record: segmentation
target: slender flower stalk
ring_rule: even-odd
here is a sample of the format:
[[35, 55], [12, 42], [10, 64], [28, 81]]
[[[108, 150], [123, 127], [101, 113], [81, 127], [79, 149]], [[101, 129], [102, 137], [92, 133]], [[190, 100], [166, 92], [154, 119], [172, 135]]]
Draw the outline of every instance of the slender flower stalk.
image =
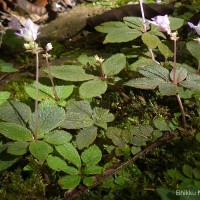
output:
[[36, 52], [36, 87], [35, 92], [36, 96], [35, 105], [35, 120], [34, 135], [34, 140], [37, 140], [38, 130], [38, 90], [39, 74], [39, 54], [40, 53]]
[[46, 64], [48, 69], [48, 75], [50, 79], [53, 89], [53, 93], [56, 101], [58, 102], [59, 100], [59, 98], [56, 91], [54, 82], [53, 78], [51, 74], [51, 66], [49, 64], [49, 57], [52, 55], [48, 54], [48, 51], [52, 50], [53, 47], [52, 47], [51, 43], [49, 43], [46, 45], [46, 49], [45, 54], [42, 55], [44, 56], [46, 60]]
[[[177, 38], [177, 32], [173, 32], [175, 33], [171, 33], [171, 40], [175, 41], [174, 42], [174, 58], [173, 73], [173, 80], [172, 80], [174, 85], [177, 85], [176, 74], [176, 69], [177, 71], [176, 67], [177, 59], [176, 61], [177, 53], [177, 45], [176, 43], [179, 38], [178, 36]], [[178, 103], [179, 103], [179, 107], [182, 115], [182, 120], [184, 130], [185, 129], [187, 129], [186, 116], [183, 105], [182, 101], [179, 94], [177, 93], [176, 95]]]
[[[147, 31], [146, 22], [144, 11], [143, 4], [143, 0], [139, 0], [140, 7], [142, 16], [144, 30], [145, 33]], [[155, 61], [155, 59], [152, 49], [151, 50], [148, 46], [148, 49], [152, 59], [153, 60]]]

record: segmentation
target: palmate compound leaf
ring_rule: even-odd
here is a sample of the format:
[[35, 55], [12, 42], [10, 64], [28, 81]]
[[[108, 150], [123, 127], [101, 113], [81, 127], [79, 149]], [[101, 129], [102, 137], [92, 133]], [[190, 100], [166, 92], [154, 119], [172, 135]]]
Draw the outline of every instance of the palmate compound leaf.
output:
[[101, 80], [99, 79], [94, 79], [96, 80], [92, 80], [82, 83], [80, 87], [79, 88], [79, 93], [81, 98], [84, 99], [95, 97], [99, 96], [105, 93], [107, 89], [107, 85], [106, 81]]
[[91, 146], [83, 151], [81, 155], [81, 160], [82, 158], [83, 163], [85, 163], [87, 167], [94, 166], [98, 164], [102, 158], [102, 153], [98, 146], [94, 145]]
[[10, 92], [5, 91], [1, 91], [0, 94], [0, 106], [7, 101], [7, 100], [10, 96]]
[[94, 124], [101, 127], [105, 129], [107, 129], [107, 124], [108, 122], [112, 122], [114, 119], [114, 115], [108, 112], [110, 111], [108, 109], [104, 109], [96, 107], [95, 107], [93, 111], [93, 114]]
[[[95, 78], [95, 76], [88, 74], [86, 74], [82, 66], [72, 65], [64, 65], [60, 66], [51, 66], [51, 74], [52, 76], [62, 80], [71, 81], [83, 81], [90, 80]], [[48, 73], [48, 69], [44, 69], [45, 72]]]
[[49, 156], [46, 160], [49, 167], [55, 171], [62, 171], [71, 175], [78, 175], [79, 171], [75, 168], [67, 165], [66, 161], [65, 161], [62, 159], [56, 156]]
[[[52, 107], [46, 107], [38, 111], [38, 128], [39, 134], [38, 136], [39, 138], [45, 136], [43, 135], [54, 129], [60, 126], [65, 119], [66, 114], [65, 113], [64, 109], [56, 106]], [[33, 114], [31, 119], [30, 122], [30, 127], [34, 132], [35, 124], [35, 114]]]
[[143, 43], [147, 45], [148, 48], [153, 49], [157, 47], [161, 41], [160, 40], [158, 37], [148, 32], [144, 32], [146, 33], [143, 33], [142, 38]]
[[77, 134], [76, 138], [76, 142], [78, 149], [82, 149], [86, 147], [87, 147], [94, 142], [97, 136], [97, 128], [92, 126], [90, 127], [86, 127], [88, 128], [83, 129]]
[[19, 155], [23, 155], [27, 153], [29, 143], [24, 141], [19, 141], [17, 142], [13, 142], [8, 144], [7, 153], [14, 155], [21, 156]]
[[31, 141], [33, 140], [33, 136], [31, 132], [31, 131], [24, 127], [17, 124], [5, 122], [0, 122], [0, 133], [6, 137], [7, 138], [12, 139], [10, 140], [23, 141]]
[[80, 101], [78, 101], [74, 102], [67, 106], [66, 107], [67, 112], [66, 114], [66, 118], [62, 125], [63, 128], [70, 129], [78, 129], [87, 127], [91, 126], [94, 122], [92, 118], [92, 114], [93, 112], [89, 102], [90, 101], [84, 100]]
[[[187, 70], [184, 68], [177, 68], [175, 72], [175, 79], [176, 83], [179, 83], [185, 79], [186, 79], [187, 75]], [[170, 73], [170, 78], [172, 82], [174, 78], [174, 68]]]
[[160, 84], [164, 82], [164, 80], [159, 78], [149, 78], [143, 77], [141, 78], [136, 78], [125, 83], [124, 85], [136, 88], [143, 89], [154, 89], [160, 85]]
[[196, 41], [189, 41], [191, 42], [187, 42], [186, 45], [187, 48], [192, 55], [193, 56], [199, 61], [200, 61], [200, 46], [198, 42]]
[[120, 53], [118, 54], [116, 54], [112, 56], [104, 62], [103, 61], [102, 68], [102, 69], [105, 75], [110, 76], [112, 76], [118, 74], [124, 67], [125, 69], [126, 63], [126, 58], [124, 54]]
[[44, 140], [46, 142], [50, 144], [57, 145], [65, 144], [71, 140], [72, 139], [72, 135], [68, 132], [63, 130], [55, 130], [50, 132], [49, 132], [45, 135]]
[[58, 153], [64, 158], [75, 165], [76, 167], [80, 168], [81, 166], [81, 160], [78, 152], [74, 146], [70, 143], [67, 143], [67, 144], [56, 146], [55, 147]]
[[29, 150], [33, 156], [37, 159], [42, 163], [43, 163], [48, 156], [53, 150], [53, 149], [50, 145], [45, 142], [37, 140], [37, 141], [32, 142], [29, 146]]
[[1, 106], [0, 107], [0, 118], [4, 121], [15, 123], [24, 126], [26, 126], [28, 121], [29, 121], [31, 115], [31, 111], [30, 107], [25, 104], [24, 103], [12, 100], [10, 101], [8, 101]]
[[63, 188], [61, 189], [72, 189], [79, 185], [79, 184], [81, 180], [81, 176], [77, 175], [68, 175], [70, 176], [65, 176], [60, 178], [58, 181], [59, 185]]
[[[38, 96], [38, 100], [41, 101], [55, 101], [55, 97], [53, 91], [53, 87], [51, 86], [47, 86], [40, 83], [39, 82], [38, 89], [39, 87]], [[70, 96], [73, 91], [74, 86], [72, 85], [64, 85], [60, 86], [55, 86], [55, 89], [59, 99], [61, 100], [65, 99]], [[36, 96], [35, 91], [35, 83], [34, 83], [25, 87], [25, 90], [28, 95], [32, 98], [35, 99]]]

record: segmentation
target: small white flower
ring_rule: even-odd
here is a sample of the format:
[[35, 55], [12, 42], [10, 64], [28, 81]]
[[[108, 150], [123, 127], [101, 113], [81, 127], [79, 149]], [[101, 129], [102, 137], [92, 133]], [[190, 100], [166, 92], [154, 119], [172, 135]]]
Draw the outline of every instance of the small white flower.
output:
[[195, 29], [195, 30], [199, 36], [200, 34], [200, 20], [197, 26], [196, 26], [190, 22], [188, 22], [188, 24], [190, 27], [191, 28]]
[[168, 15], [161, 16], [159, 15], [151, 19], [154, 21], [149, 21], [150, 23], [155, 25], [160, 28], [161, 31], [163, 32], [167, 32], [169, 35], [171, 32], [170, 26], [170, 22], [168, 16]]
[[53, 47], [51, 43], [47, 43], [46, 48], [47, 51], [49, 51], [53, 49]]
[[96, 62], [101, 63], [105, 60], [104, 59], [99, 57], [98, 55], [93, 56], [95, 57]]
[[193, 39], [196, 41], [200, 44], [200, 38], [196, 38], [198, 39]]
[[16, 35], [23, 37], [27, 42], [31, 42], [36, 40], [37, 38], [39, 26], [33, 23], [31, 19], [28, 19], [25, 24], [24, 27], [24, 28], [19, 29], [19, 33], [16, 33]]

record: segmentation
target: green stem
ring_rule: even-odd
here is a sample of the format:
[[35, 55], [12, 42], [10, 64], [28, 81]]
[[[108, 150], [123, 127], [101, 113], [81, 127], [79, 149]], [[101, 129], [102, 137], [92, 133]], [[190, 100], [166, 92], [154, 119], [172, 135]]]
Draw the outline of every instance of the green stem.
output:
[[[48, 70], [49, 74], [48, 72], [49, 76], [53, 89], [53, 93], [56, 101], [58, 102], [59, 100], [59, 98], [56, 91], [54, 82], [53, 78], [51, 74], [51, 71], [48, 59], [48, 55], [47, 57], [46, 55], [46, 63]], [[46, 54], [47, 55], [47, 51]]]
[[38, 128], [38, 90], [39, 74], [39, 56], [37, 51], [36, 53], [36, 88], [35, 93], [36, 93], [35, 108], [35, 125], [34, 136], [34, 140], [37, 140]]
[[174, 59], [173, 72], [173, 84], [177, 85], [176, 76], [176, 48], [177, 50], [176, 43], [176, 39], [174, 39]]
[[183, 105], [179, 94], [176, 94], [176, 95], [179, 105], [182, 115], [182, 119], [183, 127], [186, 131], [187, 127], [186, 125], [187, 125], [186, 121], [186, 117]]
[[198, 62], [198, 73], [200, 76], [200, 59]]

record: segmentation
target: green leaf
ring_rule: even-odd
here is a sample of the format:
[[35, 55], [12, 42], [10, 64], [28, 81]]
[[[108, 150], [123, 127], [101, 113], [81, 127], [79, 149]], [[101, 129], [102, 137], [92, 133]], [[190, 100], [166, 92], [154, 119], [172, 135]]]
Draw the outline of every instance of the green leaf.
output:
[[79, 93], [81, 98], [83, 99], [95, 97], [100, 96], [100, 95], [105, 93], [107, 89], [107, 84], [106, 82], [99, 79], [95, 79], [97, 80], [91, 80], [83, 83], [79, 88]]
[[[179, 83], [185, 79], [186, 79], [187, 75], [187, 70], [184, 68], [177, 68], [175, 73], [175, 77], [176, 83]], [[170, 73], [170, 78], [173, 82], [174, 76], [174, 68]]]
[[136, 78], [125, 83], [124, 85], [136, 88], [143, 89], [155, 89], [159, 85], [164, 82], [164, 80], [159, 78], [148, 78], [145, 77], [141, 78]]
[[141, 136], [144, 137], [150, 137], [154, 129], [153, 128], [151, 125], [142, 125], [139, 127], [141, 134]]
[[131, 148], [131, 153], [134, 155], [140, 152], [141, 151], [141, 147], [137, 147], [133, 146]]
[[199, 168], [195, 168], [194, 170], [193, 168], [193, 174], [195, 178], [195, 179], [200, 180], [200, 169]]
[[30, 143], [28, 143], [24, 141], [18, 141], [20, 142], [16, 142], [10, 143], [8, 144], [7, 153], [14, 155], [20, 156], [21, 155], [25, 155], [23, 154], [27, 153], [27, 148], [29, 144]]
[[175, 85], [169, 82], [163, 82], [165, 83], [161, 83], [159, 86], [159, 90], [161, 94], [161, 95], [165, 96], [164, 95], [168, 96], [172, 96], [177, 94], [178, 93], [178, 89], [177, 85]]
[[102, 172], [102, 170], [103, 168], [99, 166], [93, 165], [95, 166], [86, 166], [83, 171], [83, 173], [88, 175], [95, 174], [101, 174]]
[[18, 161], [19, 158], [10, 154], [4, 153], [4, 152], [0, 154], [0, 171], [6, 170], [7, 169], [11, 166]]
[[200, 132], [195, 135], [197, 136], [195, 136], [197, 141], [200, 142]]
[[93, 112], [94, 112], [93, 116], [94, 122], [95, 120], [94, 124], [101, 127], [105, 129], [107, 129], [107, 124], [108, 122], [112, 122], [114, 119], [114, 115], [110, 113], [109, 114], [109, 110], [96, 107], [95, 107]]
[[45, 135], [44, 140], [45, 142], [55, 145], [59, 145], [68, 143], [72, 138], [72, 135], [70, 133], [63, 130], [56, 130], [49, 132]]
[[165, 68], [160, 65], [157, 64], [157, 65], [145, 67], [139, 69], [139, 73], [146, 77], [151, 78], [159, 78], [164, 80], [169, 81], [169, 71]]
[[1, 91], [0, 94], [0, 104], [1, 106], [4, 102], [8, 101], [7, 100], [10, 96], [10, 92], [5, 91]]
[[106, 132], [106, 137], [107, 137], [112, 140], [113, 143], [117, 146], [121, 147], [125, 145], [126, 145], [126, 143], [122, 138], [122, 130], [120, 128], [114, 127], [109, 127]]
[[95, 180], [95, 177], [84, 177], [83, 180], [83, 184], [87, 186], [88, 187], [92, 186]]
[[45, 160], [48, 156], [53, 150], [51, 146], [45, 142], [37, 140], [37, 141], [32, 142], [29, 146], [29, 149], [32, 155], [41, 162], [41, 163], [45, 161]]
[[71, 175], [78, 175], [79, 171], [75, 168], [67, 165], [66, 161], [65, 161], [62, 159], [56, 156], [49, 156], [46, 160], [49, 167], [55, 171], [62, 171]]
[[[41, 101], [55, 101], [55, 97], [53, 91], [53, 87], [44, 85], [40, 83], [39, 82], [38, 88], [39, 86], [38, 96], [38, 100]], [[74, 86], [72, 85], [64, 85], [60, 86], [55, 86], [55, 89], [59, 99], [61, 100], [65, 99], [70, 96], [73, 91]], [[25, 87], [25, 90], [28, 95], [32, 98], [35, 99], [35, 83], [34, 83]]]
[[[64, 109], [56, 106], [52, 107], [46, 107], [38, 111], [38, 125], [39, 137], [43, 137], [43, 135], [56, 128], [60, 126], [65, 119], [65, 114], [66, 116]], [[30, 127], [33, 131], [35, 127], [35, 115], [34, 113], [30, 121]]]
[[158, 44], [158, 48], [159, 50], [165, 58], [166, 59], [170, 57], [173, 57], [173, 53], [169, 48], [169, 47], [161, 42]]
[[80, 101], [76, 101], [72, 103], [67, 106], [66, 105], [66, 109], [68, 112], [72, 112], [75, 113], [80, 114], [91, 117], [92, 116], [92, 112], [93, 112], [89, 102], [88, 100], [84, 100]]
[[193, 177], [193, 171], [192, 167], [186, 164], [184, 164], [183, 169], [183, 171], [184, 175], [185, 175], [190, 178], [192, 179]]
[[142, 19], [139, 17], [131, 17], [127, 16], [129, 17], [124, 17], [123, 20], [125, 23], [126, 24], [130, 27], [136, 29], [143, 31], [144, 27]]
[[94, 145], [91, 146], [85, 150], [84, 151], [81, 156], [82, 160], [86, 165], [87, 166], [93, 166], [99, 163], [99, 162], [102, 158], [102, 153], [98, 146]]
[[144, 32], [146, 33], [143, 33], [142, 38], [143, 43], [147, 45], [148, 48], [152, 49], [156, 48], [159, 44], [160, 43], [160, 39], [156, 36], [148, 32]]
[[118, 54], [116, 54], [112, 56], [104, 62], [103, 61], [102, 68], [103, 72], [108, 76], [112, 76], [118, 74], [124, 67], [125, 69], [126, 63], [126, 59], [124, 55], [125, 54], [120, 53]]
[[77, 186], [78, 186], [81, 180], [81, 176], [75, 175], [70, 175], [72, 176], [67, 176], [61, 177], [58, 181], [59, 185], [61, 185], [62, 189], [73, 189]]
[[91, 118], [84, 114], [80, 114], [75, 112], [68, 112], [67, 111], [65, 120], [62, 124], [62, 127], [68, 129], [78, 129], [88, 127], [92, 125], [93, 125], [94, 121]]
[[168, 169], [167, 171], [167, 175], [172, 178], [172, 179], [177, 181], [178, 180], [184, 180], [185, 178], [185, 177], [179, 170], [175, 169]]
[[170, 26], [171, 30], [176, 30], [183, 26], [184, 22], [184, 20], [179, 18], [171, 17], [169, 17], [170, 22]]
[[158, 64], [154, 61], [151, 59], [143, 57], [140, 57], [138, 60], [130, 65], [129, 68], [131, 71], [135, 71], [139, 68], [152, 66], [156, 66], [160, 64]]
[[92, 65], [96, 63], [96, 61], [94, 57], [92, 55], [91, 57], [86, 55], [87, 54], [81, 54], [78, 58], [77, 60], [83, 65], [88, 65], [86, 64]]
[[139, 146], [137, 147], [144, 146], [146, 145], [146, 141], [149, 140], [140, 136], [134, 136], [132, 142], [131, 140], [131, 144], [135, 145], [133, 146]]
[[153, 120], [153, 122], [156, 128], [160, 130], [161, 131], [169, 131], [170, 129], [169, 125], [168, 125], [164, 119], [160, 118], [161, 119], [157, 119]]
[[189, 41], [191, 42], [187, 42], [186, 45], [187, 48], [192, 55], [193, 56], [199, 61], [200, 61], [200, 46], [198, 42], [194, 41]]
[[180, 85], [186, 88], [197, 91], [200, 91], [200, 83], [197, 79], [197, 82], [196, 80], [192, 80], [186, 79], [186, 80], [181, 82]]
[[173, 191], [163, 188], [160, 188], [156, 189], [156, 190], [158, 194], [161, 198], [163, 200], [180, 200], [180, 197], [176, 195], [177, 194]]
[[5, 121], [15, 123], [24, 126], [26, 126], [28, 121], [29, 121], [31, 115], [31, 111], [30, 107], [23, 103], [16, 101], [14, 101], [10, 100], [12, 101], [8, 101], [1, 106], [0, 109], [0, 118]]
[[97, 128], [92, 126], [87, 128], [86, 128], [82, 130], [77, 134], [76, 138], [76, 142], [78, 149], [82, 149], [89, 146], [91, 144], [95, 141], [97, 134]]
[[[51, 66], [51, 75], [56, 78], [68, 81], [83, 81], [90, 80], [95, 78], [95, 76], [88, 74], [86, 74], [82, 66], [72, 65], [63, 65], [61, 66]], [[48, 69], [44, 69], [45, 72], [48, 73]]]
[[31, 131], [24, 127], [17, 124], [4, 122], [0, 122], [0, 133], [6, 137], [7, 138], [12, 139], [10, 140], [23, 141], [31, 141], [33, 140], [33, 136], [31, 132]]
[[108, 33], [116, 29], [125, 28], [123, 27], [127, 28], [127, 25], [125, 23], [117, 21], [113, 22], [115, 21], [110, 21], [112, 22], [107, 22], [103, 23], [100, 25], [95, 27], [95, 28], [98, 32], [107, 33]]
[[56, 146], [55, 147], [59, 154], [79, 168], [81, 167], [81, 160], [77, 150], [76, 149], [71, 143], [67, 143], [67, 144]]
[[14, 68], [13, 69], [13, 64], [11, 63], [7, 63], [4, 61], [0, 59], [0, 72], [10, 73], [11, 72], [17, 72], [18, 70]]

